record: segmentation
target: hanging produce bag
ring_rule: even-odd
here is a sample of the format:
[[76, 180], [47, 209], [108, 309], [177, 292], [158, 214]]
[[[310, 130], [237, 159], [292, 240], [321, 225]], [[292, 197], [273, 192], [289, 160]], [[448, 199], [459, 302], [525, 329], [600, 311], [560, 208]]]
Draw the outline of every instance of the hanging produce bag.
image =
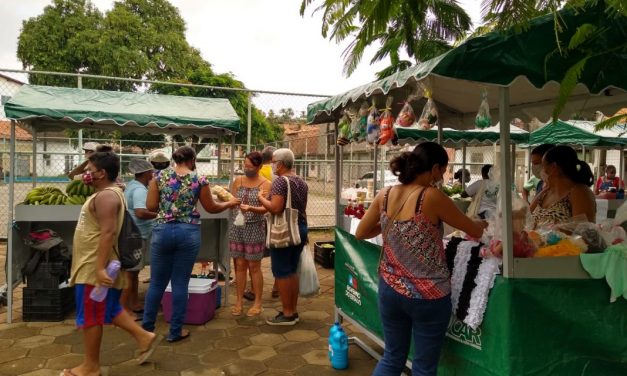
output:
[[388, 143], [393, 138], [394, 132], [393, 130], [394, 118], [391, 111], [393, 100], [392, 96], [388, 96], [386, 100], [386, 107], [383, 111], [380, 117], [380, 133], [379, 137], [377, 141], [378, 145], [384, 145]]
[[484, 89], [481, 94], [482, 100], [477, 113], [475, 120], [475, 124], [477, 128], [482, 129], [489, 127], [491, 124], [490, 109], [489, 104], [487, 100], [487, 90]]
[[372, 105], [369, 110], [369, 114], [367, 120], [367, 143], [374, 144], [378, 140], [380, 133], [380, 114], [376, 107], [374, 99]]
[[396, 119], [396, 125], [403, 127], [410, 127], [414, 125], [416, 121], [416, 117], [410, 102], [416, 97], [411, 95], [406, 101], [399, 114]]
[[366, 140], [367, 134], [367, 121], [369, 113], [369, 107], [368, 102], [364, 101], [358, 111], [357, 115], [353, 119], [351, 125], [351, 140], [357, 142], [361, 142]]
[[338, 128], [339, 132], [338, 131], [337, 145], [342, 146], [346, 145], [350, 143], [351, 135], [351, 120], [349, 114], [345, 111], [343, 116], [338, 124]]
[[438, 112], [435, 103], [432, 99], [432, 93], [430, 89], [424, 89], [424, 97], [428, 99], [423, 109], [422, 113], [418, 122], [419, 124], [419, 128], [423, 130], [428, 130], [432, 128], [438, 121]]

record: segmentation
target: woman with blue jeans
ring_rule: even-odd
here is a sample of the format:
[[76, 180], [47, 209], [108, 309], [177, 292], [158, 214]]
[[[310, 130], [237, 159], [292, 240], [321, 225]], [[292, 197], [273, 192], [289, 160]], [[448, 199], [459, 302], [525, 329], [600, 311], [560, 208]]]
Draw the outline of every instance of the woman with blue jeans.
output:
[[185, 146], [176, 150], [171, 157], [176, 165], [157, 172], [155, 178], [150, 182], [146, 205], [147, 209], [158, 213], [152, 233], [151, 250], [151, 282], [145, 300], [144, 314], [142, 327], [149, 331], [154, 331], [156, 318], [163, 295], [168, 284], [171, 280], [172, 292], [172, 315], [167, 342], [174, 342], [189, 337], [189, 331], [182, 328], [187, 306], [189, 280], [201, 244], [200, 225], [200, 215], [195, 206], [199, 200], [204, 209], [211, 213], [217, 213], [238, 205], [240, 200], [234, 199], [228, 202], [218, 203], [213, 200], [206, 177], [199, 175], [195, 170], [196, 154], [192, 148]]
[[297, 271], [300, 255], [308, 239], [308, 232], [306, 214], [308, 191], [307, 183], [293, 172], [294, 162], [294, 155], [292, 151], [286, 148], [277, 150], [273, 153], [272, 164], [273, 173], [278, 177], [273, 180], [269, 199], [261, 192], [258, 197], [259, 202], [272, 214], [279, 214], [285, 209], [288, 192], [288, 183], [291, 194], [291, 207], [298, 210], [298, 222], [301, 241], [299, 245], [282, 248], [271, 249], [271, 269], [278, 286], [279, 295], [282, 303], [282, 310], [274, 317], [265, 321], [270, 325], [295, 325], [299, 320], [297, 309], [297, 304], [299, 293], [299, 281]]
[[445, 334], [451, 314], [450, 277], [446, 262], [442, 238], [441, 223], [445, 222], [475, 238], [480, 238], [487, 223], [466, 217], [449, 198], [434, 186], [441, 181], [448, 165], [448, 154], [439, 144], [426, 142], [416, 146], [413, 151], [404, 153], [391, 161], [390, 169], [399, 178], [400, 184], [379, 192], [357, 228], [356, 239], [367, 239], [383, 234], [383, 252], [379, 266], [379, 310], [383, 326], [385, 347], [384, 355], [375, 368], [374, 375], [400, 375], [407, 360], [412, 337], [414, 341], [412, 376], [436, 375], [438, 362]]

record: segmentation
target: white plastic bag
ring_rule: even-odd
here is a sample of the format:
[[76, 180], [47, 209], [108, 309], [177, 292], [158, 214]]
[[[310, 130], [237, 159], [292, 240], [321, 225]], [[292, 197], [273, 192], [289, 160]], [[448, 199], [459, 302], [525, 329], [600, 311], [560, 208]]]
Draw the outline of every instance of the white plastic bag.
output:
[[299, 295], [302, 297], [310, 297], [319, 293], [320, 287], [317, 271], [308, 245], [305, 245], [301, 253], [297, 272], [299, 275]]
[[233, 223], [235, 227], [236, 226], [244, 226], [245, 224], [245, 219], [243, 213], [238, 208], [238, 213], [235, 218]]

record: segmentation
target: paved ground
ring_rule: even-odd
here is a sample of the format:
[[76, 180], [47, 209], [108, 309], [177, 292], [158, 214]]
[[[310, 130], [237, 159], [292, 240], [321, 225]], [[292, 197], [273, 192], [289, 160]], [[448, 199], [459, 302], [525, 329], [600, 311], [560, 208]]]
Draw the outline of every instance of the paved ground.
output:
[[[313, 298], [299, 300], [300, 323], [292, 327], [272, 327], [265, 324], [264, 318], [277, 314], [275, 308], [280, 307], [279, 301], [270, 297], [272, 279], [270, 273], [268, 259], [264, 259], [263, 266], [265, 279], [264, 294], [264, 311], [261, 318], [232, 317], [229, 308], [220, 308], [213, 320], [202, 326], [187, 326], [193, 332], [189, 339], [175, 344], [161, 343], [150, 363], [140, 366], [135, 365], [133, 359], [136, 347], [130, 336], [123, 331], [114, 327], [106, 327], [102, 347], [102, 375], [139, 375], [144, 374], [152, 376], [169, 375], [175, 376], [218, 375], [329, 375], [339, 373], [330, 367], [327, 355], [327, 338], [329, 327], [333, 323], [334, 303], [334, 270], [318, 269], [321, 285], [321, 294]], [[76, 330], [73, 319], [69, 316], [64, 322], [52, 323], [21, 322], [21, 288], [15, 291], [14, 324], [6, 324], [6, 308], [0, 313], [0, 375], [56, 376], [62, 368], [71, 367], [80, 364], [84, 350], [81, 332]], [[349, 353], [350, 365], [348, 370], [340, 372], [344, 375], [369, 375], [377, 362], [357, 346], [351, 345]], [[313, 234], [313, 240], [329, 240], [331, 236], [329, 232]], [[160, 315], [157, 332], [167, 333], [167, 325]], [[344, 325], [349, 335], [355, 335], [351, 327]], [[2, 246], [0, 263], [4, 264], [4, 246]], [[142, 296], [148, 284], [141, 284]], [[146, 269], [139, 278], [144, 279], [148, 274]]]

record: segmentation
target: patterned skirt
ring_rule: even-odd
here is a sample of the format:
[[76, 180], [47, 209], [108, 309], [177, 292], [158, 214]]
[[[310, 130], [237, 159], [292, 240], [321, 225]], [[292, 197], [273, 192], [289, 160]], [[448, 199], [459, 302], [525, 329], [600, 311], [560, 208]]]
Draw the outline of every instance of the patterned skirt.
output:
[[264, 219], [263, 221], [246, 222], [244, 226], [237, 226], [231, 225], [229, 236], [229, 244], [231, 257], [236, 258], [242, 257], [250, 261], [258, 261], [262, 259], [264, 255], [266, 236], [266, 223]]

